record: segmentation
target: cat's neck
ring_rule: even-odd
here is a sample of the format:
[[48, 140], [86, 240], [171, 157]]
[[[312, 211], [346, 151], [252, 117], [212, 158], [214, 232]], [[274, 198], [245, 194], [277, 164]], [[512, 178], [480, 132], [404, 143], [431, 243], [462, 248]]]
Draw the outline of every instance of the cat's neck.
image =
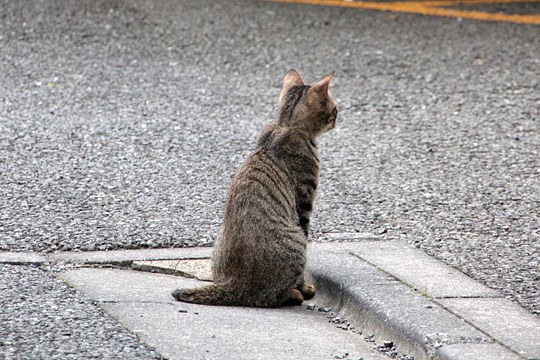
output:
[[276, 142], [281, 145], [293, 145], [284, 143], [282, 141], [295, 142], [297, 140], [301, 140], [306, 143], [315, 150], [318, 150], [317, 143], [318, 134], [313, 134], [306, 130], [300, 127], [289, 126], [285, 126], [276, 122], [272, 122], [265, 126], [261, 132], [257, 144], [257, 148], [271, 148], [276, 146]]

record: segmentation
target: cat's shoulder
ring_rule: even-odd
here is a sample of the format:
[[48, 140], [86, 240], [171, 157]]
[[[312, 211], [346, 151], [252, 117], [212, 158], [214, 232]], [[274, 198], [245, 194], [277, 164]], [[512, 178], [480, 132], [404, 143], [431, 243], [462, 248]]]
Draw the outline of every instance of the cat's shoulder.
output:
[[290, 128], [277, 125], [277, 124], [272, 123], [265, 126], [261, 132], [258, 142], [257, 147], [261, 148], [273, 149], [285, 146], [288, 147], [297, 145], [298, 146], [309, 142], [309, 135], [304, 131], [300, 129]]

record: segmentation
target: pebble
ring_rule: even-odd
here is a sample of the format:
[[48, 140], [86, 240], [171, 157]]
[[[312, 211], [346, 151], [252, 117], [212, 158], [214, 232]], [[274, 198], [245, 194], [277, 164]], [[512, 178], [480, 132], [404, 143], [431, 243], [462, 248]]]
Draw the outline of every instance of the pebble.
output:
[[319, 307], [318, 311], [320, 312], [324, 312], [326, 313], [331, 311], [333, 309], [330, 307]]
[[364, 339], [367, 343], [368, 342], [374, 343], [375, 342], [374, 337], [376, 335], [372, 334], [369, 334], [364, 337]]

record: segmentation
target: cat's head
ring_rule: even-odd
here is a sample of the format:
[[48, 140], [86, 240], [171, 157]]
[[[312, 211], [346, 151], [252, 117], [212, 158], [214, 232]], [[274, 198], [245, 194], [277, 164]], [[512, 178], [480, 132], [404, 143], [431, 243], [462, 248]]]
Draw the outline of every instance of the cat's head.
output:
[[306, 85], [296, 70], [291, 70], [284, 76], [283, 85], [279, 98], [279, 114], [278, 123], [284, 126], [296, 128], [300, 128], [306, 131], [314, 138], [321, 134], [334, 128], [338, 112], [335, 100], [330, 96], [328, 91], [330, 82], [335, 73], [333, 72], [320, 81], [312, 85]]

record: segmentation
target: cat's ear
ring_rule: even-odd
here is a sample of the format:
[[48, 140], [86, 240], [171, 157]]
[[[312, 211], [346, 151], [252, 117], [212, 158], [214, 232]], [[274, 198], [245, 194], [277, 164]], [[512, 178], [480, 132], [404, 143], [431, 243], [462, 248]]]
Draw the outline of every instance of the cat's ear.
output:
[[282, 89], [280, 93], [279, 100], [280, 104], [282, 102], [283, 98], [289, 89], [294, 86], [304, 86], [305, 84], [300, 75], [296, 70], [292, 69], [288, 71], [283, 80], [283, 84]]
[[308, 93], [308, 99], [319, 99], [328, 96], [328, 92], [329, 86], [331, 80], [334, 76], [335, 75], [335, 71], [333, 71], [333, 72], [317, 83], [311, 86]]

